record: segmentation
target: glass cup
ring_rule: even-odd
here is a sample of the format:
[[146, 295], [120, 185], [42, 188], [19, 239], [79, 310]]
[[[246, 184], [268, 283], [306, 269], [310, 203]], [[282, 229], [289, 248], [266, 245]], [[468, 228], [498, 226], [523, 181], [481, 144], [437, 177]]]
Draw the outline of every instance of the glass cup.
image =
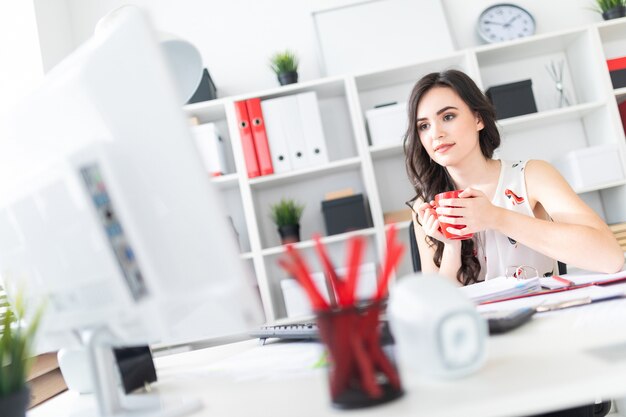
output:
[[[448, 232], [447, 229], [449, 227], [457, 229], [463, 229], [466, 225], [456, 224], [451, 224], [440, 222], [440, 231], [447, 239], [454, 240], [462, 240], [469, 239], [473, 237], [472, 233], [464, 235], [455, 235]], [[464, 190], [455, 190], [437, 194], [434, 199], [435, 203], [435, 208], [440, 207], [457, 207], [455, 206], [440, 206], [439, 203], [440, 200], [445, 199], [459, 198], [459, 194]], [[449, 215], [446, 217], [453, 217], [457, 218], [462, 216], [455, 216]], [[435, 211], [435, 216], [437, 216]]]
[[384, 403], [400, 397], [403, 393], [398, 372], [394, 364], [383, 351], [380, 344], [380, 329], [379, 325], [380, 303], [370, 303], [362, 306], [336, 307], [326, 311], [317, 311], [316, 317], [321, 339], [326, 346], [330, 363], [328, 376], [332, 405], [337, 408], [344, 409], [362, 408]]

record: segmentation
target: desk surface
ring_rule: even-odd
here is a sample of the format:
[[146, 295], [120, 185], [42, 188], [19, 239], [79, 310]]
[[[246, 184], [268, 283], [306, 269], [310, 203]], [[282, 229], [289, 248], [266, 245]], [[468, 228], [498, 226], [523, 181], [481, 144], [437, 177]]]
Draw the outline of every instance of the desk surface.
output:
[[[451, 417], [466, 416], [521, 416], [595, 402], [599, 398], [607, 399], [626, 397], [626, 298], [554, 312], [537, 314], [529, 324], [509, 334], [488, 338], [488, 361], [481, 370], [468, 377], [446, 381], [428, 381], [413, 375], [402, 375], [406, 396], [386, 405], [358, 411], [358, 415]], [[346, 414], [351, 412], [333, 410], [330, 406], [325, 371], [317, 370], [281, 378], [274, 375], [243, 380], [237, 376], [211, 371], [211, 365], [250, 352], [260, 353], [253, 349], [268, 349], [254, 340], [166, 356], [155, 359], [160, 381], [155, 386], [157, 392], [170, 395], [200, 397], [205, 407], [193, 416], [294, 416], [317, 416]], [[30, 411], [28, 417], [70, 416], [69, 410], [84, 408], [92, 398], [67, 392]]]

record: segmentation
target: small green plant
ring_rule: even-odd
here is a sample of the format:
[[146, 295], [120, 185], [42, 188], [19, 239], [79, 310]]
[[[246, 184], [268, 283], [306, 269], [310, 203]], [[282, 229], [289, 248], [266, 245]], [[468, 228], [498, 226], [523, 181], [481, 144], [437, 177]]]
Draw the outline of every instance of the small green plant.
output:
[[271, 57], [270, 62], [270, 66], [275, 73], [278, 74], [289, 72], [297, 72], [298, 68], [299, 61], [294, 52], [288, 50], [276, 53]]
[[595, 0], [596, 7], [596, 11], [598, 11], [602, 13], [619, 6], [625, 6], [626, 4], [626, 0]]
[[304, 205], [297, 204], [293, 199], [281, 199], [279, 203], [275, 204], [270, 207], [271, 211], [270, 215], [274, 223], [279, 227], [298, 224], [304, 209]]
[[6, 396], [20, 390], [25, 386], [28, 373], [32, 364], [32, 346], [41, 318], [44, 308], [39, 308], [30, 321], [26, 324], [24, 320], [26, 309], [22, 292], [17, 293], [12, 308], [5, 297], [0, 297], [0, 305], [6, 309], [0, 325], [0, 397]]

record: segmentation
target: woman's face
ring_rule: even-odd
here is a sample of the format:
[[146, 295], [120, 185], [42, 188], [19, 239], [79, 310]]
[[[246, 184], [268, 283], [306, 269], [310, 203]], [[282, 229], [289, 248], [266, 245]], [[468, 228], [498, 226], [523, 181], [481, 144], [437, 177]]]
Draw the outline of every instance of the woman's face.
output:
[[479, 143], [479, 131], [483, 129], [484, 125], [478, 114], [474, 113], [453, 89], [446, 87], [433, 87], [421, 97], [417, 110], [417, 130], [421, 143], [433, 161], [443, 166], [455, 166], [476, 151], [481, 155]]

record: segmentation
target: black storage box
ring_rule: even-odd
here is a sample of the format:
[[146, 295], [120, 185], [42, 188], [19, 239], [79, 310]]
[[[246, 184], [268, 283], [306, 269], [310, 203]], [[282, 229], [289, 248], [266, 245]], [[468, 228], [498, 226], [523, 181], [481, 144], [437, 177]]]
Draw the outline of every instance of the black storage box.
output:
[[371, 217], [368, 209], [366, 206], [363, 194], [354, 195], [321, 202], [327, 235], [332, 235], [365, 228], [371, 227]]
[[207, 69], [204, 68], [202, 77], [199, 85], [194, 93], [187, 103], [188, 104], [212, 100], [217, 98], [217, 90]]
[[626, 57], [619, 57], [607, 60], [607, 64], [610, 75], [611, 81], [614, 89], [626, 87]]
[[620, 69], [618, 70], [610, 71], [610, 76], [612, 84], [614, 89], [625, 87], [626, 87], [626, 69]]
[[530, 79], [503, 85], [493, 86], [486, 90], [486, 94], [491, 101], [495, 108], [497, 119], [501, 119], [537, 112], [537, 108], [532, 90], [532, 82]]

